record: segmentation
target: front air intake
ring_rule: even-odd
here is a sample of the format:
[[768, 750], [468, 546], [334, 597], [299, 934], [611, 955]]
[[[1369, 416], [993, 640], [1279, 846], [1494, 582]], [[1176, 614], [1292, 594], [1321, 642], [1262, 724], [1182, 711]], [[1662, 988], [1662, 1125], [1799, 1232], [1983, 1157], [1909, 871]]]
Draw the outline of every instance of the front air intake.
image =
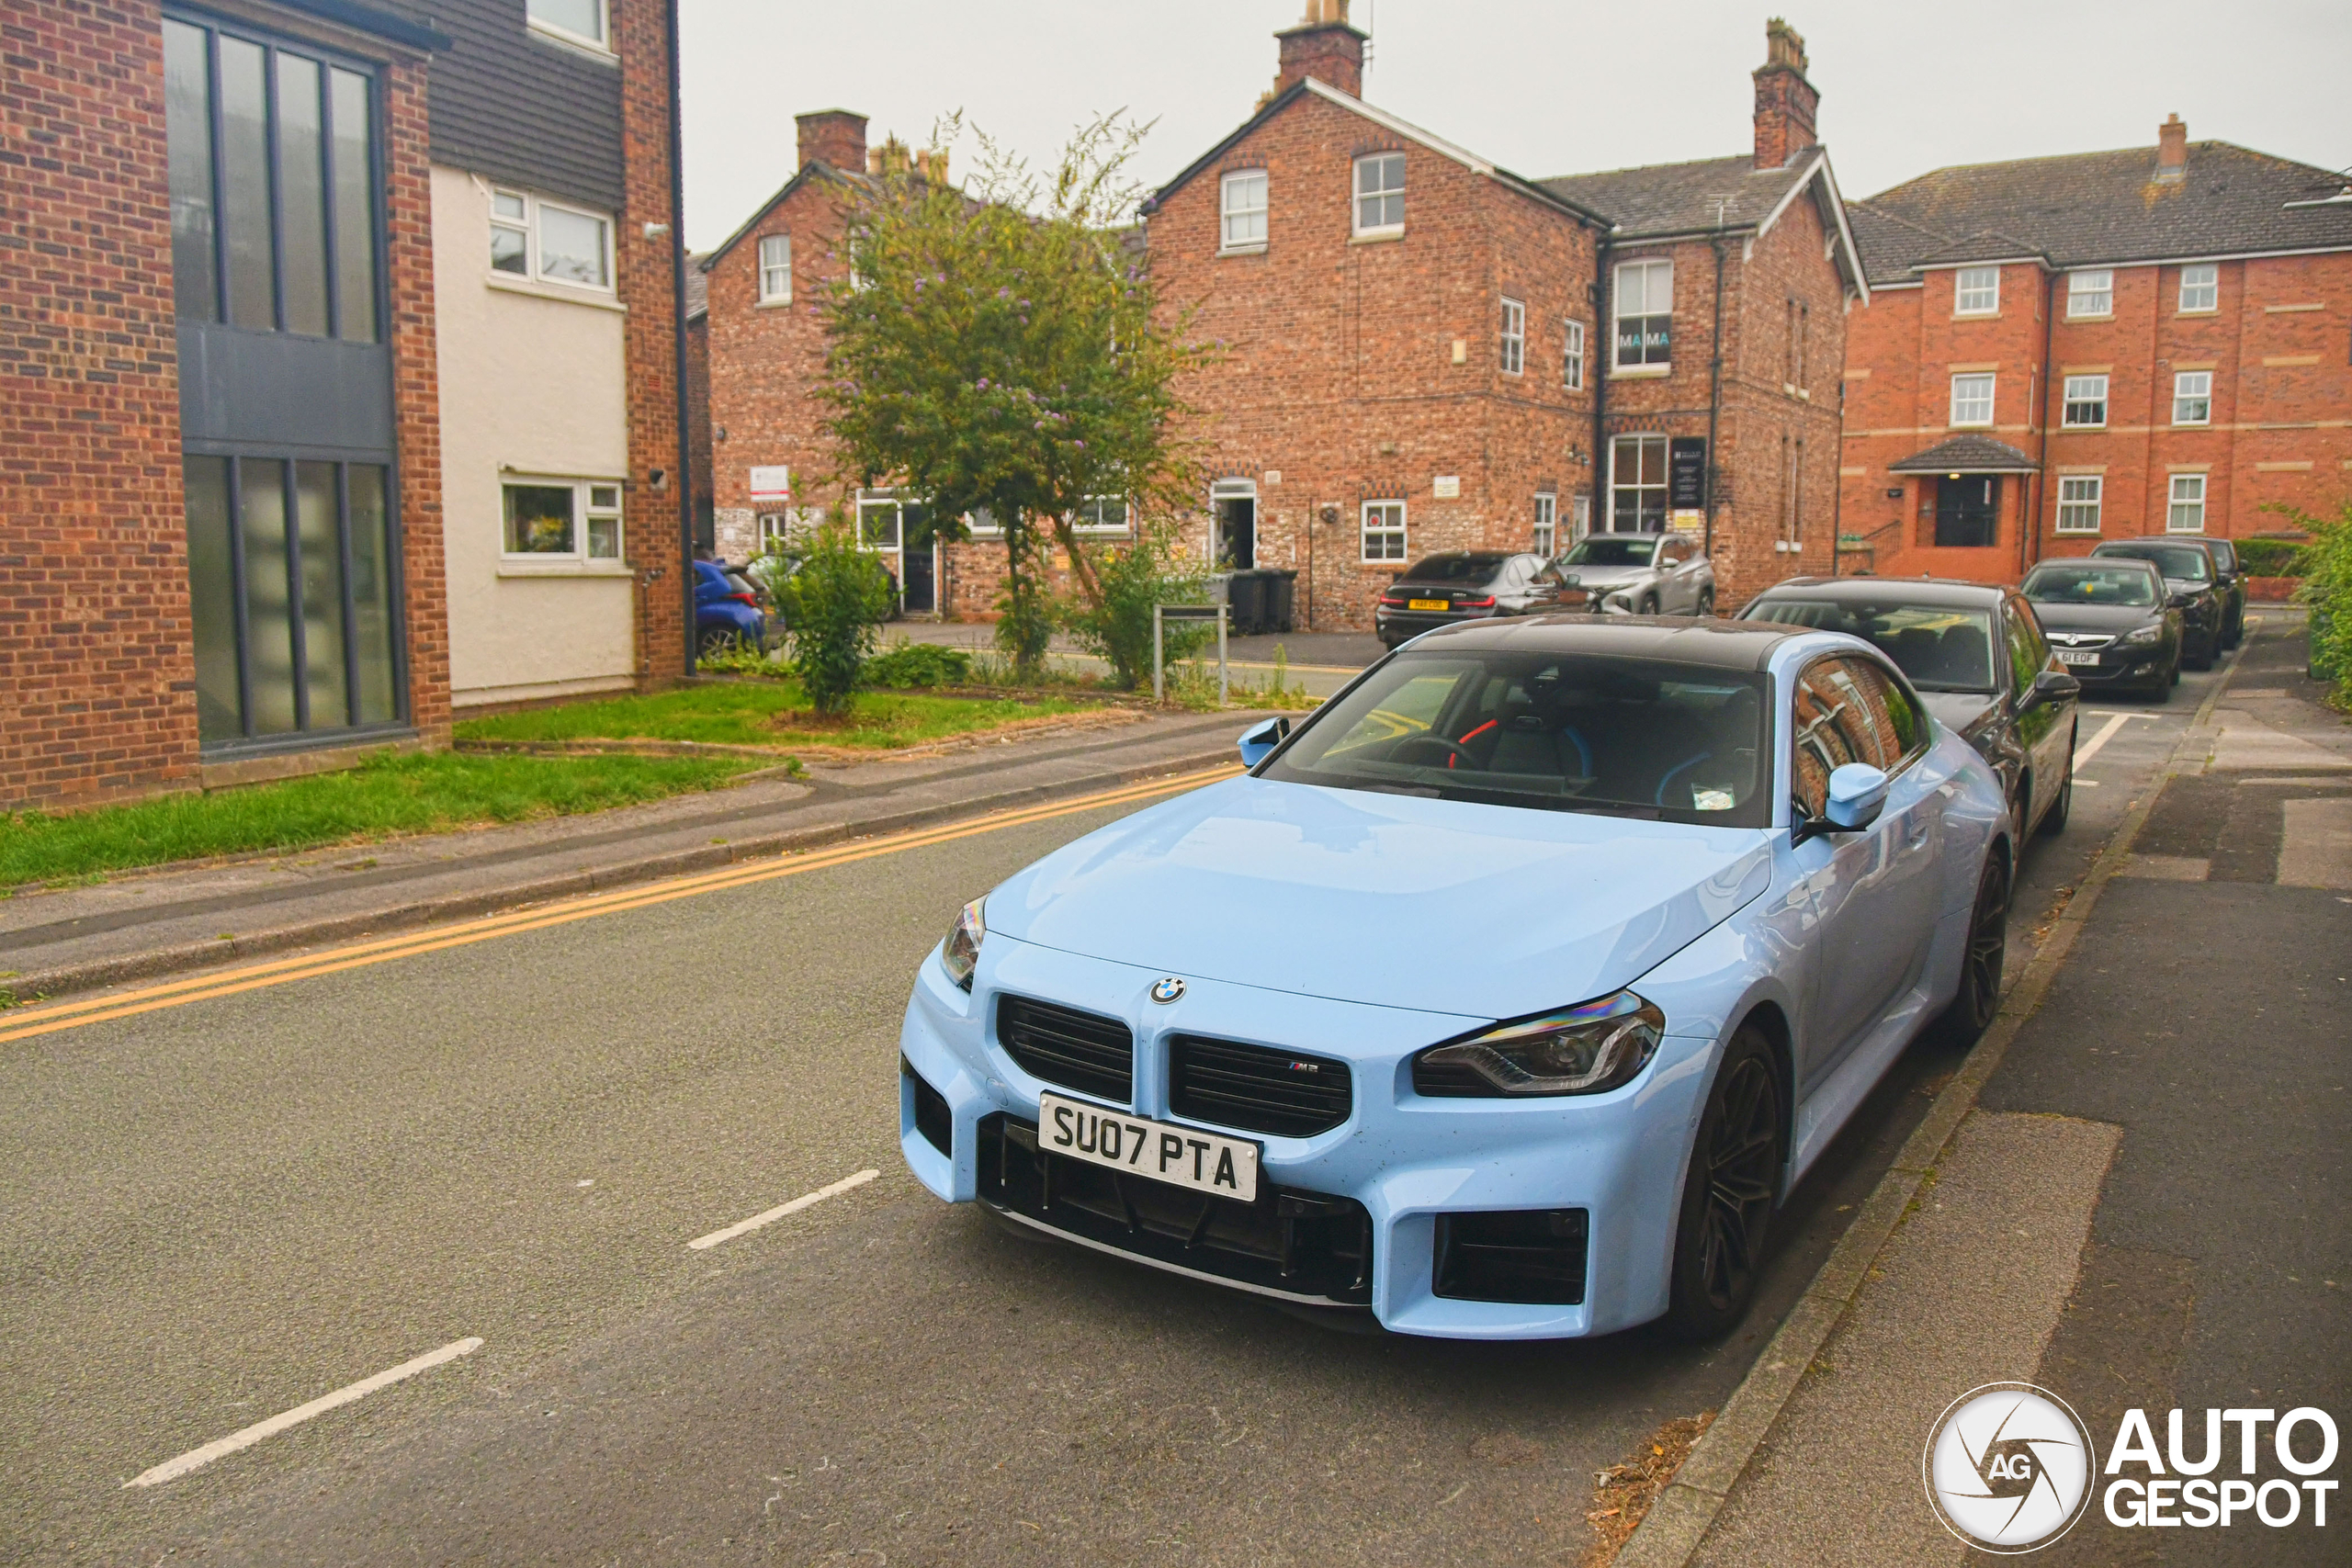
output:
[[1134, 1040], [1129, 1026], [1118, 1020], [1050, 1003], [1008, 995], [1000, 998], [997, 1010], [997, 1042], [1012, 1060], [1035, 1078], [1115, 1103], [1132, 1104]]

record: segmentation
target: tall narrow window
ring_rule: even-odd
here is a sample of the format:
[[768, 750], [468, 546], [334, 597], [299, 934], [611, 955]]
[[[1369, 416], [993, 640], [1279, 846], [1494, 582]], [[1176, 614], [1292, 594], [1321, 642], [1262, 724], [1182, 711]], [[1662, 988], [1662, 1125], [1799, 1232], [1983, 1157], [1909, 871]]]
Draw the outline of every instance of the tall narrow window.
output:
[[1998, 313], [2000, 270], [1996, 265], [1960, 268], [1956, 278], [1955, 313], [1962, 315], [1987, 315]]
[[357, 677], [354, 698], [354, 721], [363, 725], [389, 723], [400, 716], [392, 650], [395, 640], [393, 576], [385, 468], [373, 465], [346, 465], [347, 531], [350, 542], [353, 605], [352, 637]]
[[2211, 423], [2212, 374], [2209, 371], [2177, 372], [2172, 418], [2174, 425], [2205, 425]]
[[1548, 558], [1556, 552], [1557, 497], [1554, 492], [1538, 492], [1534, 498], [1534, 513], [1532, 547], [1536, 554]]
[[2183, 312], [2212, 311], [2218, 308], [2218, 265], [2213, 264], [2185, 265], [2181, 270], [2178, 301], [2178, 310]]
[[284, 733], [299, 729], [296, 690], [298, 670], [293, 641], [291, 569], [286, 491], [286, 462], [243, 458], [237, 464], [240, 479], [240, 526], [243, 571], [249, 683], [248, 731], [256, 737]]
[[1585, 328], [1581, 321], [1568, 321], [1565, 324], [1564, 372], [1563, 384], [1568, 390], [1581, 390], [1584, 385]]
[[1501, 310], [1498, 353], [1499, 367], [1504, 374], [1518, 375], [1524, 371], [1525, 307], [1521, 301], [1506, 298], [1500, 301]]
[[792, 297], [792, 245], [789, 234], [775, 234], [762, 237], [758, 248], [759, 272], [759, 303], [790, 303]]
[[1803, 389], [1807, 384], [1807, 358], [1809, 325], [1809, 306], [1804, 302], [1792, 300], [1791, 325], [1791, 365], [1790, 382], [1792, 388]]
[[342, 728], [353, 722], [348, 705], [344, 576], [336, 464], [305, 460], [295, 464], [296, 537], [299, 551], [306, 727]]
[[227, 243], [229, 322], [239, 327], [271, 331], [277, 327], [275, 255], [272, 234], [266, 51], [259, 45], [233, 37], [217, 36], [220, 71], [220, 208]]
[[2098, 476], [2063, 476], [2059, 481], [2059, 502], [2056, 528], [2059, 534], [2095, 535], [2100, 532], [2103, 479]]
[[370, 79], [354, 71], [329, 69], [337, 323], [335, 334], [347, 341], [374, 343], [378, 337], [374, 204], [373, 130]]
[[493, 270], [526, 277], [530, 272], [527, 198], [520, 194], [502, 191], [493, 194], [491, 231], [491, 264]]
[[235, 548], [232, 537], [228, 457], [190, 455], [184, 459], [184, 489], [199, 739], [203, 744], [234, 738], [242, 733], [240, 669], [235, 607]]
[[1668, 438], [1662, 434], [1619, 435], [1612, 440], [1611, 457], [1611, 531], [1622, 533], [1657, 533], [1664, 528], [1667, 516]]
[[1405, 153], [1383, 153], [1357, 159], [1354, 164], [1354, 231], [1359, 235], [1383, 234], [1402, 231], [1405, 220]]
[[1406, 504], [1402, 500], [1365, 502], [1362, 510], [1362, 558], [1366, 562], [1405, 561], [1406, 558]]
[[219, 318], [213, 190], [209, 42], [205, 30], [167, 17], [164, 23], [165, 96], [175, 293], [178, 317], [211, 321]]
[[1251, 250], [1264, 247], [1268, 238], [1268, 175], [1264, 169], [1227, 174], [1221, 181], [1222, 226], [1221, 247], [1227, 250]]
[[2166, 527], [2168, 533], [2202, 533], [2205, 524], [2206, 476], [2202, 474], [2176, 474], [2171, 476], [2169, 487], [2169, 506]]
[[1995, 397], [1995, 376], [1988, 374], [1963, 374], [1951, 377], [1950, 423], [1953, 426], [1990, 426], [1994, 421]]
[[2065, 428], [2098, 428], [2106, 425], [2109, 386], [2109, 376], [2101, 374], [2064, 377], [2062, 426]]
[[322, 337], [328, 333], [327, 218], [325, 207], [325, 154], [321, 70], [316, 62], [281, 51], [277, 54], [277, 140], [278, 143], [280, 251], [284, 296], [285, 331]]
[[1615, 365], [1622, 368], [1670, 364], [1673, 265], [1670, 259], [1623, 263], [1615, 270]]
[[2071, 318], [2109, 316], [2112, 313], [2113, 295], [2113, 273], [2107, 268], [2071, 272], [2068, 276], [2068, 297], [2067, 314]]

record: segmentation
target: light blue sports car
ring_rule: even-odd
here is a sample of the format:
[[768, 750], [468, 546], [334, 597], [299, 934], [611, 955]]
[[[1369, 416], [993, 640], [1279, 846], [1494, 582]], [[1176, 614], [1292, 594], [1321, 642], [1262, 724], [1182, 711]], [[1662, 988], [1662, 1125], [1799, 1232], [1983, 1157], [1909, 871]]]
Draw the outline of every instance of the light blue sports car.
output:
[[1932, 1022], [1973, 1039], [1997, 1005], [2015, 843], [2000, 786], [1973, 748], [1933, 720], [1895, 666], [1858, 638], [1765, 623], [1561, 616], [1480, 623], [1428, 634], [1374, 666], [1297, 728], [1269, 720], [1241, 739], [1250, 773], [1144, 810], [1055, 852], [967, 906], [918, 975], [902, 1026], [901, 1145], [912, 1172], [943, 1200], [982, 1202], [1007, 1223], [1154, 1267], [1311, 1307], [1367, 1309], [1389, 1330], [1445, 1337], [1534, 1338], [1602, 1334], [1660, 1317], [1693, 1337], [1727, 1330], [1748, 1304], [1777, 1205], [1911, 1039]]

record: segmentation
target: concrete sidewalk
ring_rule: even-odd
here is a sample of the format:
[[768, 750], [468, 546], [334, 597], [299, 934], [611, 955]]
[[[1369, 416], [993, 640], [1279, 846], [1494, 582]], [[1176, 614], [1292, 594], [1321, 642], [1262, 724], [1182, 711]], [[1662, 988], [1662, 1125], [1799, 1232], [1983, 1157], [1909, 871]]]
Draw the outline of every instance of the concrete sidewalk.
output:
[[[2229, 680], [2177, 749], [2170, 773], [2075, 900], [2081, 923], [2026, 977], [1801, 1305], [1618, 1561], [1622, 1564], [1956, 1563], [1973, 1555], [1931, 1513], [1921, 1481], [1921, 1450], [1943, 1407], [1977, 1385], [2013, 1379], [2047, 1387], [2075, 1406], [2103, 1454], [2126, 1408], [2149, 1409], [2161, 1442], [2167, 1410], [2218, 1406], [2352, 1408], [2352, 1108], [2346, 1105], [2352, 1036], [2352, 729], [2302, 674], [2301, 617], [2267, 610]], [[2097, 1505], [2046, 1556], [2052, 1562], [2346, 1561], [2313, 1527], [2155, 1531], [2110, 1525]]]
[[1238, 762], [1237, 736], [1266, 714], [1240, 711], [1175, 716], [1136, 713], [1057, 732], [841, 765], [812, 765], [801, 780], [762, 777], [714, 791], [598, 813], [274, 856], [191, 863], [117, 874], [95, 885], [26, 893], [0, 901], [0, 984], [21, 999], [102, 987], [399, 927], [477, 916], [500, 908], [1109, 788], [1143, 779]]

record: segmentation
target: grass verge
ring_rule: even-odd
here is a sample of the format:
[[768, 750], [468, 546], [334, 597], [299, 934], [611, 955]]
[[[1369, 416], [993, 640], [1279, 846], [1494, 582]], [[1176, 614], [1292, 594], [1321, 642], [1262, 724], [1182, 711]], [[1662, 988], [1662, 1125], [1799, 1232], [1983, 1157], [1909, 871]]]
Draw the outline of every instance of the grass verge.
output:
[[55, 816], [36, 812], [0, 816], [0, 887], [102, 876], [107, 872], [220, 855], [297, 851], [338, 842], [597, 811], [715, 787], [757, 763], [730, 758], [543, 757], [484, 754], [409, 754], [378, 755], [358, 768], [210, 794], [176, 795], [124, 806]]
[[809, 745], [892, 749], [1001, 727], [1021, 720], [1086, 710], [1089, 705], [1051, 695], [1023, 701], [891, 692], [861, 692], [844, 720], [831, 720], [811, 713], [798, 682], [786, 679], [717, 682], [650, 694], [587, 702], [459, 722], [455, 728], [459, 740], [498, 742], [646, 739], [774, 748]]

